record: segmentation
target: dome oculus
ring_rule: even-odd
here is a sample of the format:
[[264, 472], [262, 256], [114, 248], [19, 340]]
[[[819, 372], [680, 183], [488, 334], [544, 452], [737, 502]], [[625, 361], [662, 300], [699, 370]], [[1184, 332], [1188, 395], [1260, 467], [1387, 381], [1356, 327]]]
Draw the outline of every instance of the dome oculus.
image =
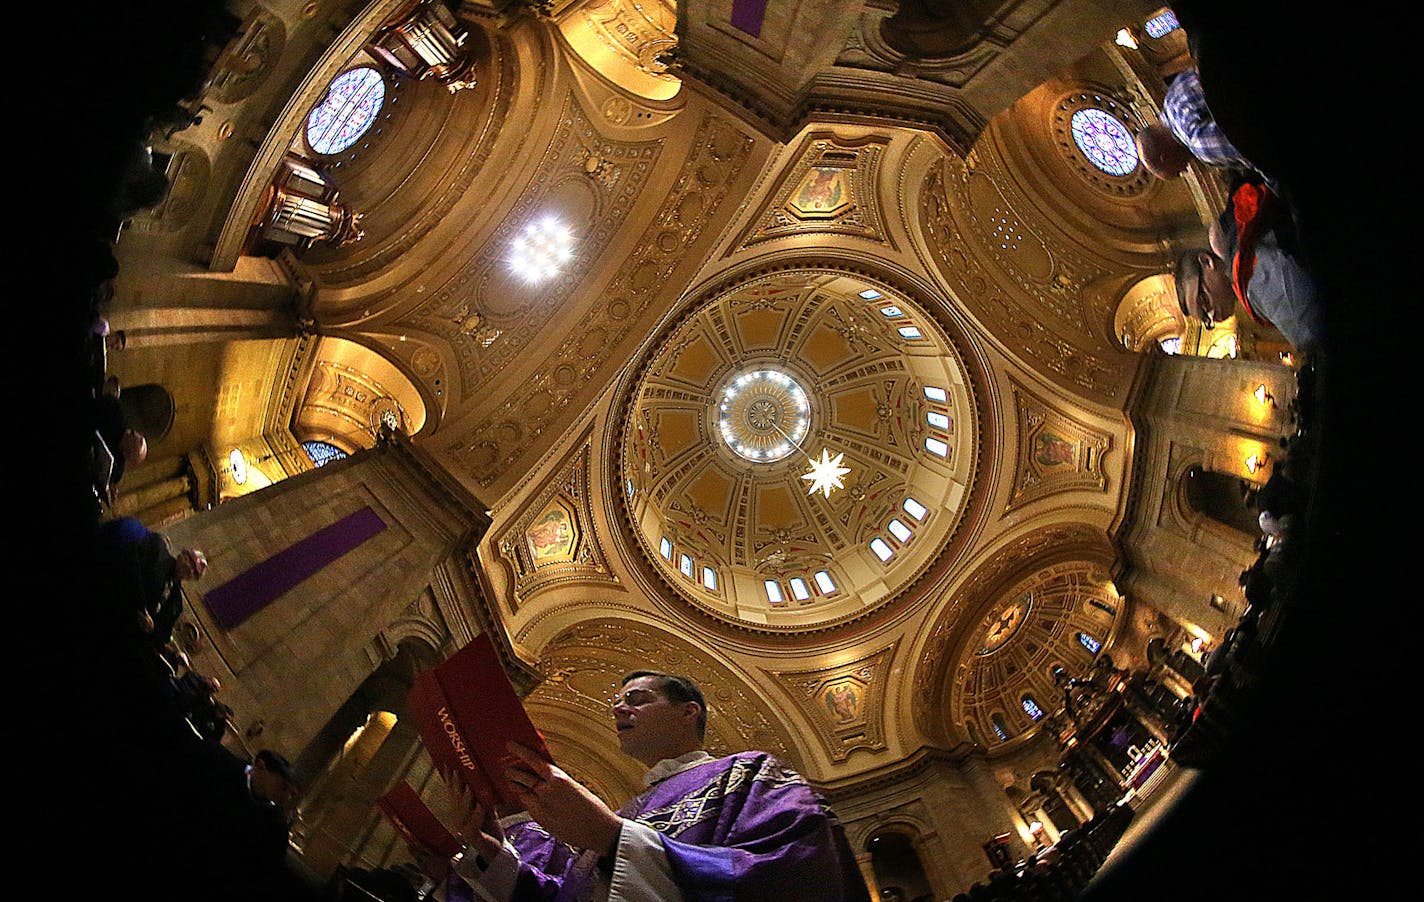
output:
[[737, 376], [726, 385], [718, 410], [718, 428], [723, 441], [739, 456], [752, 462], [771, 462], [783, 459], [795, 450], [808, 431], [810, 407], [806, 393], [796, 381], [786, 373], [772, 369], [760, 369]]

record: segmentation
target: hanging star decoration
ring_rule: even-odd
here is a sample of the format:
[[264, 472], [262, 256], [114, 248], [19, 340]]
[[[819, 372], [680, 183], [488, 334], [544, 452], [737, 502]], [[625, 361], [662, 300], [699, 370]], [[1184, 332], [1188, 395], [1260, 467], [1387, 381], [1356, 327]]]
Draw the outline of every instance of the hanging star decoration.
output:
[[810, 470], [800, 477], [812, 483], [807, 495], [813, 495], [819, 490], [828, 499], [833, 490], [844, 488], [843, 477], [851, 472], [850, 468], [841, 466], [844, 458], [844, 453], [837, 454], [832, 460], [828, 449], [823, 448], [820, 460], [808, 459]]

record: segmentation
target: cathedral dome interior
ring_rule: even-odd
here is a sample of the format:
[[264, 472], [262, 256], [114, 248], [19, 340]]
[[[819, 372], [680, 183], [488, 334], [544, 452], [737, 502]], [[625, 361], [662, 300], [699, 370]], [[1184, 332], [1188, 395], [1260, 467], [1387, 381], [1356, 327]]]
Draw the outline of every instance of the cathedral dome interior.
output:
[[[158, 398], [167, 418], [129, 407], [147, 432], [147, 459], [129, 468], [104, 518], [129, 517], [207, 555], [207, 574], [187, 584], [178, 634], [194, 668], [221, 680], [233, 751], [282, 750], [305, 785], [292, 830], [293, 853], [316, 875], [410, 860], [374, 800], [404, 779], [439, 813], [450, 805], [406, 705], [414, 676], [486, 633], [558, 764], [610, 804], [639, 792], [641, 767], [614, 752], [609, 706], [622, 674], [644, 668], [687, 674], [707, 692], [709, 751], [771, 750], [827, 796], [843, 823], [874, 898], [949, 898], [990, 877], [998, 850], [1023, 861], [1121, 801], [1142, 812], [1183, 790], [1195, 765], [1172, 750], [1197, 682], [1252, 608], [1243, 586], [1265, 543], [1247, 501], [1285, 468], [1304, 415], [1292, 399], [1312, 373], [1276, 330], [1243, 314], [1206, 328], [1183, 315], [1172, 273], [1178, 254], [1203, 245], [1231, 190], [1223, 173], [1194, 163], [1179, 180], [1149, 174], [1134, 137], [1160, 120], [1168, 82], [1194, 63], [1187, 36], [1166, 6], [1134, 0], [962, 4], [724, 0], [228, 0], [232, 29], [206, 53], [202, 84], [141, 139], [167, 190], [123, 220], [111, 247], [119, 269], [101, 311], [127, 344], [105, 360], [127, 398]], [[231, 589], [304, 554], [300, 579], [225, 614]], [[899, 844], [919, 863], [912, 874], [884, 850]]]

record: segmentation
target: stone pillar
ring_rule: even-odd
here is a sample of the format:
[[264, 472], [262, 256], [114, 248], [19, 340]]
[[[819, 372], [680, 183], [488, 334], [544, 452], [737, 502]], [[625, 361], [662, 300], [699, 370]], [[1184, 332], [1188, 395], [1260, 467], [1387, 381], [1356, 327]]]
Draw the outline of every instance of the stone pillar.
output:
[[879, 888], [873, 865], [873, 856], [868, 852], [857, 852], [856, 857], [856, 862], [863, 876], [872, 900], [879, 900]]
[[[489, 524], [483, 505], [402, 438], [297, 476], [190, 517], [167, 531], [175, 547], [201, 547], [210, 561], [204, 579], [188, 585], [190, 611], [219, 653], [224, 669], [214, 670], [242, 725], [263, 721], [261, 743], [291, 756], [297, 755], [385, 657], [391, 656], [401, 636], [387, 634], [397, 622], [430, 635], [448, 635], [456, 648], [495, 622], [468, 554]], [[365, 530], [345, 533], [350, 547], [315, 541], [355, 522]], [[293, 573], [306, 574], [292, 586]]]
[[[1010, 832], [1018, 841], [1013, 847], [1015, 857], [1024, 857], [1035, 849], [1023, 838], [1029, 835], [1028, 826], [1021, 814], [1008, 798], [1004, 789], [994, 777], [988, 765], [982, 758], [969, 757], [959, 767], [987, 809], [992, 819], [1002, 824], [1001, 832]], [[987, 836], [982, 840], [991, 838]]]

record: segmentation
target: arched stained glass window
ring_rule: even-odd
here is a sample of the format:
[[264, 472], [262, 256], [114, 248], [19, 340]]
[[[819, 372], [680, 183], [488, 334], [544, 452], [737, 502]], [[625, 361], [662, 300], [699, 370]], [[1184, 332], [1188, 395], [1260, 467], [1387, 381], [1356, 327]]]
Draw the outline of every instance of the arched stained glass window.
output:
[[1100, 651], [1101, 645], [1099, 641], [1085, 633], [1079, 632], [1077, 636], [1078, 641], [1091, 653], [1095, 655]]
[[325, 98], [308, 114], [306, 134], [307, 141], [315, 152], [323, 154], [335, 154], [345, 150], [355, 143], [373, 124], [385, 99], [385, 82], [374, 68], [360, 67], [346, 71], [332, 80]]
[[1144, 27], [1147, 33], [1154, 38], [1160, 38], [1173, 31], [1179, 27], [1179, 21], [1172, 10], [1168, 10], [1146, 21]]
[[346, 452], [335, 446], [326, 442], [313, 440], [302, 443], [302, 447], [315, 466], [320, 467], [330, 462], [348, 457]]
[[1135, 140], [1124, 124], [1114, 116], [1104, 110], [1094, 107], [1085, 107], [1074, 112], [1070, 121], [1071, 133], [1079, 149], [1094, 166], [1111, 175], [1120, 176], [1128, 175], [1136, 169], [1138, 162]]
[[1022, 706], [1025, 712], [1032, 720], [1036, 721], [1043, 717], [1044, 713], [1035, 701], [1031, 696], [1025, 695], [1021, 701]]

